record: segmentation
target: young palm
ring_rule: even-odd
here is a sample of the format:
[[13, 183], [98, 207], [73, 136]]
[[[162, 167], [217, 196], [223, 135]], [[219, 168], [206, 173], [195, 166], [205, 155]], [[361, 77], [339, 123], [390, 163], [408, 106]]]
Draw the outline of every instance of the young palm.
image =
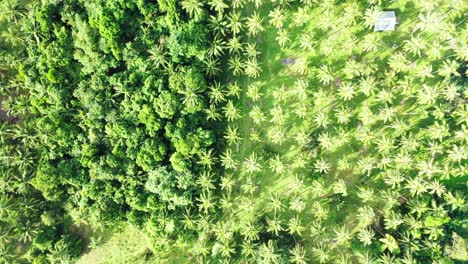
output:
[[242, 9], [246, 3], [248, 1], [246, 0], [232, 0], [231, 4], [232, 8], [237, 9]]
[[257, 60], [258, 59], [248, 59], [244, 66], [244, 71], [247, 76], [253, 78], [257, 78], [259, 77], [262, 70], [260, 65]]
[[230, 122], [230, 121], [234, 121], [242, 117], [240, 111], [238, 107], [234, 105], [234, 103], [230, 100], [228, 100], [228, 102], [224, 108], [223, 106], [223, 111], [225, 115], [227, 120]]
[[204, 12], [203, 8], [203, 4], [201, 1], [197, 0], [183, 0], [181, 3], [183, 9], [189, 14], [190, 18], [197, 20], [197, 19], [201, 17]]
[[221, 154], [221, 158], [220, 160], [225, 169], [235, 169], [237, 166], [239, 162], [236, 159], [234, 155], [231, 150], [232, 149], [226, 149], [222, 156]]
[[249, 156], [244, 162], [244, 166], [245, 170], [249, 173], [253, 173], [258, 172], [262, 170], [262, 166], [259, 161], [259, 159], [256, 154], [255, 152], [254, 152], [249, 155]]
[[248, 241], [255, 241], [259, 239], [259, 235], [260, 229], [258, 226], [253, 223], [249, 221], [245, 225], [244, 223], [240, 229], [240, 231], [241, 235], [245, 237], [243, 238]]
[[293, 92], [298, 99], [302, 101], [306, 100], [308, 96], [308, 91], [309, 83], [306, 81], [302, 79], [300, 79], [296, 81], [294, 87]]
[[367, 226], [373, 223], [375, 216], [375, 214], [372, 208], [368, 206], [362, 206], [364, 207], [360, 207], [357, 212], [358, 212], [357, 217], [360, 223], [360, 226]]
[[330, 121], [328, 115], [319, 110], [315, 116], [313, 120], [317, 128], [327, 128], [330, 123]]
[[253, 128], [251, 128], [250, 131], [250, 135], [249, 139], [253, 142], [256, 143], [260, 143], [262, 141], [262, 137], [260, 133], [257, 129]]
[[278, 6], [274, 10], [270, 11], [268, 16], [270, 17], [270, 24], [271, 24], [278, 29], [279, 29], [283, 28], [284, 22], [286, 19], [286, 17], [284, 15], [284, 10], [280, 9], [282, 8]]
[[299, 46], [303, 49], [307, 51], [313, 52], [316, 44], [316, 40], [314, 40], [314, 36], [308, 32], [304, 33], [302, 33], [299, 38]]
[[242, 139], [241, 138], [238, 132], [238, 128], [235, 126], [233, 127], [229, 125], [227, 129], [224, 137], [230, 145], [240, 143], [238, 142]]
[[247, 18], [246, 27], [247, 25], [248, 32], [247, 34], [251, 36], [257, 36], [257, 35], [265, 30], [262, 25], [262, 22], [263, 20], [257, 12], [255, 11], [251, 16]]

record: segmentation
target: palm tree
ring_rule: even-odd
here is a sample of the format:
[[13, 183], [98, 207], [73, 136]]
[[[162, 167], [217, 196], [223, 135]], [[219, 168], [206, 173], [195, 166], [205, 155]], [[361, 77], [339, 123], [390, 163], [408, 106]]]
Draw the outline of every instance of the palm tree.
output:
[[215, 121], [219, 121], [221, 119], [221, 115], [219, 114], [219, 110], [215, 108], [215, 106], [214, 105], [210, 105], [208, 109], [205, 109], [206, 116], [208, 121], [211, 120]]
[[274, 217], [270, 219], [269, 217], [266, 218], [267, 224], [267, 232], [274, 233], [277, 237], [279, 233], [279, 232], [283, 231], [283, 229], [281, 225], [282, 224], [281, 221], [278, 216], [275, 215]]
[[228, 142], [230, 145], [235, 144], [237, 144], [241, 139], [240, 135], [239, 135], [237, 126], [235, 126], [233, 127], [229, 125], [227, 129], [224, 137]]
[[322, 65], [319, 69], [316, 70], [316, 73], [319, 80], [322, 84], [327, 85], [331, 83], [333, 81], [335, 81], [335, 78], [332, 73], [330, 68], [326, 65]]
[[249, 221], [241, 226], [240, 231], [241, 235], [243, 235], [245, 240], [250, 241], [254, 241], [259, 239], [259, 235], [260, 229], [258, 226], [253, 223]]
[[237, 106], [235, 106], [232, 100], [228, 100], [228, 102], [224, 108], [223, 106], [223, 111], [226, 117], [229, 122], [234, 121], [242, 117], [241, 113]]
[[365, 12], [365, 14], [363, 18], [364, 21], [363, 24], [366, 28], [371, 28], [375, 25], [382, 13], [382, 12], [378, 7], [374, 6], [373, 7], [367, 8]]
[[202, 211], [206, 214], [208, 214], [208, 212], [214, 210], [216, 204], [214, 200], [213, 201], [213, 196], [210, 190], [206, 191], [203, 191], [199, 197], [195, 200], [199, 202], [198, 206], [200, 211]]
[[352, 99], [355, 95], [356, 94], [355, 87], [354, 85], [348, 82], [342, 82], [339, 87], [338, 90], [338, 94], [340, 98], [346, 101], [348, 101]]
[[284, 22], [286, 18], [284, 15], [284, 10], [279, 6], [272, 10], [270, 11], [268, 16], [270, 17], [270, 24], [279, 29], [283, 28]]
[[299, 100], [306, 100], [308, 95], [308, 91], [309, 83], [302, 79], [300, 79], [295, 82], [293, 93], [297, 96]]
[[411, 39], [403, 41], [404, 47], [403, 45], [403, 50], [410, 53], [414, 56], [419, 57], [421, 56], [421, 51], [425, 49], [425, 44], [423, 39], [419, 36], [415, 37], [411, 37]]
[[375, 217], [375, 214], [372, 208], [368, 206], [363, 206], [365, 207], [360, 207], [358, 210], [358, 214], [357, 216], [359, 220], [361, 226], [366, 226], [371, 225]]
[[385, 237], [378, 240], [381, 241], [383, 243], [382, 248], [383, 250], [387, 249], [392, 253], [400, 249], [397, 242], [393, 236], [389, 234], [385, 234]]
[[229, 193], [232, 191], [232, 187], [233, 187], [235, 183], [233, 178], [232, 174], [228, 174], [221, 177], [221, 182], [220, 184], [221, 190], [224, 190]]
[[222, 38], [218, 36], [214, 36], [216, 37], [210, 41], [210, 46], [207, 51], [207, 54], [210, 56], [219, 57], [224, 54], [224, 49], [226, 48], [226, 44]]
[[293, 249], [289, 250], [289, 251], [291, 255], [290, 260], [292, 263], [299, 264], [304, 264], [309, 263], [309, 261], [306, 257], [306, 252], [301, 245], [297, 243]]
[[277, 39], [279, 46], [280, 44], [281, 49], [284, 49], [285, 45], [289, 42], [291, 41], [286, 30], [281, 30], [278, 32], [278, 36], [276, 37], [276, 41]]
[[232, 70], [234, 76], [239, 76], [244, 72], [244, 68], [243, 70], [244, 65], [240, 57], [241, 56], [236, 55], [231, 57], [228, 60], [228, 67], [231, 71]]
[[417, 176], [419, 177], [414, 177], [413, 179], [409, 179], [407, 180], [406, 189], [409, 189], [411, 195], [414, 196], [418, 196], [426, 192], [427, 190], [426, 182], [422, 179], [424, 178]]
[[268, 210], [273, 212], [275, 216], [279, 212], [283, 212], [285, 208], [285, 206], [282, 201], [278, 193], [276, 191], [274, 194], [270, 194], [269, 199], [267, 203], [267, 206]]
[[315, 245], [312, 249], [312, 251], [315, 257], [318, 259], [319, 263], [327, 263], [327, 262], [330, 258], [330, 256], [328, 252], [330, 252], [323, 244], [319, 244], [316, 248]]
[[197, 184], [201, 187], [203, 191], [208, 191], [216, 188], [213, 183], [213, 179], [212, 178], [213, 176], [210, 172], [204, 171], [199, 177], [197, 181]]
[[297, 234], [298, 236], [302, 236], [302, 232], [306, 229], [302, 226], [302, 222], [298, 215], [294, 216], [296, 217], [290, 219], [288, 223], [288, 229], [290, 234], [292, 235]]
[[227, 46], [226, 46], [229, 51], [230, 54], [233, 55], [238, 55], [242, 52], [243, 48], [243, 44], [241, 42], [239, 37], [237, 36], [233, 36], [235, 37], [230, 38], [227, 43]]
[[324, 149], [325, 150], [331, 151], [334, 147], [333, 141], [332, 140], [330, 136], [327, 132], [325, 132], [320, 134], [317, 140], [319, 141], [320, 147]]
[[299, 213], [305, 210], [306, 203], [301, 197], [296, 195], [290, 201], [290, 205], [289, 207], [291, 210], [296, 212]]
[[281, 257], [277, 252], [276, 246], [274, 245], [272, 240], [268, 240], [268, 242], [266, 243], [262, 243], [259, 248], [258, 253], [258, 255], [260, 259], [260, 263], [278, 264], [281, 260], [280, 257]]
[[351, 238], [352, 236], [345, 226], [340, 226], [342, 227], [335, 227], [333, 231], [334, 231], [335, 235], [335, 242], [339, 245], [343, 245], [347, 243]]
[[229, 7], [225, 2], [224, 4], [224, 0], [209, 0], [208, 3], [208, 4], [212, 10], [214, 10], [219, 14], [217, 15], [222, 15], [225, 9], [229, 8]]
[[223, 91], [223, 86], [219, 83], [215, 81], [209, 88], [208, 95], [210, 99], [210, 103], [216, 105], [224, 101], [225, 101], [225, 95]]
[[19, 22], [17, 21], [26, 16], [27, 11], [23, 6], [22, 8], [21, 4], [19, 0], [6, 0], [1, 3], [1, 6], [0, 17], [5, 18], [8, 22], [17, 24]]
[[286, 167], [285, 165], [278, 154], [277, 154], [272, 158], [270, 159], [269, 164], [270, 169], [277, 174], [282, 174], [286, 171]]
[[232, 153], [231, 149], [226, 149], [222, 156], [221, 157], [221, 162], [225, 169], [234, 169], [237, 167], [238, 163], [238, 162], [235, 158], [234, 154]]
[[335, 112], [335, 116], [339, 124], [347, 124], [349, 123], [351, 118], [354, 115], [348, 107], [339, 107]]
[[459, 72], [458, 71], [459, 66], [460, 68], [460, 64], [455, 60], [445, 60], [440, 68], [439, 67], [438, 74], [441, 76], [446, 78], [447, 79], [451, 77], [452, 75], [457, 76], [461, 76]]
[[247, 44], [244, 51], [244, 55], [245, 55], [250, 58], [255, 59], [262, 53], [257, 49], [256, 43], [252, 42], [251, 43], [247, 43]]
[[243, 163], [246, 171], [249, 173], [253, 173], [258, 172], [262, 170], [262, 166], [259, 161], [259, 159], [254, 151], [249, 156]]
[[252, 119], [255, 124], [259, 124], [263, 122], [265, 120], [265, 116], [264, 114], [258, 105], [254, 105], [249, 113], [250, 118], [252, 118]]
[[203, 61], [205, 65], [204, 69], [208, 76], [213, 77], [219, 75], [219, 74], [221, 71], [220, 66], [220, 62], [219, 60], [209, 56], [208, 56], [206, 57], [205, 57], [204, 61]]
[[261, 87], [261, 83], [257, 82], [256, 82], [249, 84], [247, 88], [246, 96], [249, 98], [254, 102], [259, 100], [263, 94], [260, 91]]
[[338, 179], [340, 180], [335, 181], [333, 185], [333, 192], [336, 194], [341, 194], [343, 196], [347, 196], [347, 186], [343, 179]]
[[285, 123], [287, 117], [282, 108], [281, 105], [277, 105], [279, 106], [276, 106], [270, 110], [271, 120], [272, 123], [276, 125], [281, 125]]
[[228, 24], [227, 25], [230, 29], [233, 34], [236, 35], [241, 32], [241, 31], [243, 28], [243, 24], [244, 24], [242, 16], [240, 12], [231, 12], [227, 19], [228, 20]]
[[397, 52], [391, 55], [388, 61], [390, 68], [391, 68], [396, 72], [405, 72], [409, 70], [409, 64], [410, 64], [406, 57], [400, 52]]
[[182, 103], [188, 107], [189, 108], [197, 108], [202, 104], [202, 100], [200, 94], [203, 90], [199, 87], [190, 86], [185, 86], [185, 90], [181, 90], [177, 92], [181, 94], [182, 94], [183, 98]]
[[201, 17], [204, 12], [203, 7], [203, 3], [198, 0], [183, 0], [181, 3], [183, 9], [189, 14], [190, 18], [197, 20], [197, 19]]
[[316, 43], [315, 39], [314, 41], [314, 36], [308, 32], [304, 33], [302, 33], [299, 38], [299, 45], [301, 48], [311, 52], [314, 51], [314, 47]]
[[374, 231], [373, 230], [369, 228], [364, 228], [366, 229], [362, 229], [359, 231], [357, 236], [358, 240], [366, 246], [368, 246], [372, 244], [372, 240], [374, 239], [375, 235]]
[[315, 116], [313, 120], [317, 128], [327, 128], [330, 123], [328, 115], [319, 110]]
[[236, 81], [228, 83], [227, 88], [227, 95], [229, 96], [233, 96], [239, 99], [240, 93], [242, 90], [239, 85], [238, 85]]
[[286, 139], [286, 132], [282, 128], [278, 126], [275, 126], [268, 131], [268, 136], [269, 138], [273, 143], [281, 145]]
[[251, 128], [250, 131], [250, 135], [249, 139], [254, 142], [257, 143], [258, 143], [262, 141], [262, 138], [259, 132], [255, 128]]
[[[310, 18], [309, 15], [308, 10], [307, 8], [299, 7], [295, 13], [293, 15], [293, 23], [294, 25], [299, 27], [302, 26], [307, 23]], [[303, 1], [305, 0], [301, 0]]]
[[253, 59], [251, 58], [247, 60], [247, 61], [244, 65], [244, 71], [246, 75], [252, 78], [256, 78], [259, 77], [262, 70], [261, 67], [258, 62], [257, 59]]
[[217, 14], [219, 15], [215, 16], [211, 15], [208, 19], [208, 28], [216, 35], [224, 36], [226, 34], [227, 22], [224, 18], [223, 14], [219, 13]]
[[216, 159], [213, 154], [213, 149], [203, 149], [199, 154], [199, 159], [198, 163], [209, 168], [207, 169], [211, 169], [212, 167], [212, 166], [216, 160]]
[[247, 0], [232, 0], [232, 3], [231, 4], [232, 8], [236, 9], [240, 9], [243, 8]]
[[467, 159], [468, 154], [466, 146], [459, 146], [454, 144], [452, 147], [452, 149], [447, 151], [448, 155], [447, 157], [449, 161], [460, 164], [462, 161]]
[[148, 51], [149, 55], [148, 59], [152, 62], [153, 66], [157, 68], [161, 67], [164, 69], [165, 69], [169, 66], [169, 62], [167, 58], [167, 52], [163, 50], [163, 47], [159, 46], [154, 46]]
[[263, 19], [259, 17], [261, 16], [255, 11], [254, 12], [249, 18], [248, 16], [246, 24], [248, 30], [247, 34], [251, 36], [255, 36], [264, 31], [265, 30], [262, 25], [262, 23]]

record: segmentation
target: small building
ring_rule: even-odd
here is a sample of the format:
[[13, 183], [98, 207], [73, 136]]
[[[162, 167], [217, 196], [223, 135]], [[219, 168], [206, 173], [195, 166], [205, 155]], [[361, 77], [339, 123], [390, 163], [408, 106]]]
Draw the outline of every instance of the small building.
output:
[[397, 23], [396, 15], [394, 11], [384, 11], [380, 16], [374, 26], [374, 31], [394, 31]]

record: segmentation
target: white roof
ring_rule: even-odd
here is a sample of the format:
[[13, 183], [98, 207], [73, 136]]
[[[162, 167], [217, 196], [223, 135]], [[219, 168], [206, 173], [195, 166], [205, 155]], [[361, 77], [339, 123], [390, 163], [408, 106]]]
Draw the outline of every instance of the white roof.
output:
[[396, 25], [397, 23], [396, 19], [396, 15], [394, 11], [384, 11], [380, 16], [375, 24], [374, 29], [374, 31], [384, 31], [395, 30]]

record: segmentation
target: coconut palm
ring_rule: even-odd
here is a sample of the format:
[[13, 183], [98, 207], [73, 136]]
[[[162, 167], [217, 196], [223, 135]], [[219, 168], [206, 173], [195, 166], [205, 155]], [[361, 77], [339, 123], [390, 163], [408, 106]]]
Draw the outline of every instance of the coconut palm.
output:
[[410, 192], [411, 196], [418, 196], [426, 192], [427, 190], [426, 182], [422, 179], [424, 178], [417, 176], [419, 177], [414, 177], [413, 179], [409, 179], [407, 180], [406, 189], [408, 189]]
[[227, 19], [228, 21], [227, 27], [228, 25], [228, 27], [234, 35], [236, 35], [241, 32], [242, 28], [243, 30], [244, 19], [242, 18], [242, 14], [239, 12], [231, 12]]
[[303, 231], [305, 230], [305, 227], [302, 226], [302, 222], [298, 215], [296, 215], [296, 216], [290, 219], [288, 223], [288, 232], [292, 235], [296, 234], [299, 236], [301, 236]]
[[347, 186], [343, 179], [338, 179], [340, 180], [335, 181], [332, 186], [333, 192], [333, 193], [337, 194], [341, 194], [343, 196], [347, 196]]
[[240, 135], [239, 135], [237, 126], [232, 127], [234, 126], [229, 125], [225, 133], [225, 135], [224, 137], [230, 145], [235, 144], [237, 144], [241, 139]]
[[233, 96], [239, 99], [240, 93], [242, 90], [241, 88], [235, 80], [234, 82], [232, 82], [228, 83], [227, 88], [227, 96]]
[[395, 52], [397, 53], [391, 54], [389, 59], [388, 61], [390, 68], [397, 72], [405, 72], [409, 70], [409, 67], [410, 63], [404, 55], [400, 52]]
[[224, 54], [224, 49], [226, 48], [226, 44], [224, 40], [221, 37], [217, 36], [215, 38], [210, 41], [210, 46], [207, 51], [207, 54], [210, 56], [219, 57]]
[[279, 46], [280, 44], [281, 49], [284, 49], [285, 45], [289, 42], [291, 41], [288, 35], [288, 33], [285, 29], [278, 31], [278, 36], [277, 34], [276, 41], [277, 39]]
[[219, 109], [217, 109], [214, 105], [210, 105], [209, 108], [205, 109], [205, 113], [206, 113], [207, 120], [219, 121], [221, 119], [221, 115], [219, 113]]
[[294, 248], [289, 250], [290, 255], [291, 253], [290, 260], [293, 263], [300, 264], [304, 264], [309, 263], [309, 261], [306, 257], [306, 252], [301, 245], [302, 244], [296, 244]]
[[233, 101], [229, 100], [228, 101], [225, 107], [222, 108], [225, 116], [228, 121], [234, 121], [242, 117], [241, 112], [238, 107], [234, 105]]
[[244, 6], [247, 1], [248, 0], [232, 0], [231, 4], [232, 8], [236, 9], [240, 9], [244, 7]]
[[306, 203], [301, 197], [296, 195], [291, 199], [289, 208], [293, 211], [299, 213], [305, 210]]
[[211, 77], [218, 76], [221, 71], [220, 66], [220, 62], [219, 60], [209, 56], [205, 57], [204, 61], [203, 61], [205, 65], [204, 69], [207, 75]]
[[410, 53], [414, 56], [419, 57], [421, 56], [421, 51], [424, 50], [426, 45], [425, 44], [423, 39], [419, 36], [415, 37], [412, 37], [408, 40], [403, 41], [404, 47], [403, 45], [403, 50]]
[[327, 128], [330, 123], [330, 121], [328, 115], [319, 110], [314, 117], [314, 119], [313, 120], [317, 128]]
[[329, 215], [329, 211], [327, 207], [326, 207], [319, 201], [315, 201], [312, 205], [312, 215], [320, 222], [327, 219]]
[[264, 31], [265, 30], [262, 25], [262, 23], [263, 19], [260, 16], [255, 10], [254, 12], [251, 16], [247, 18], [246, 25], [246, 26], [248, 30], [247, 34], [251, 36], [255, 36]]
[[221, 154], [221, 158], [220, 160], [225, 169], [235, 169], [237, 166], [239, 162], [236, 159], [234, 155], [231, 150], [232, 149], [226, 149], [222, 156]]
[[330, 258], [330, 256], [328, 252], [330, 252], [323, 244], [319, 244], [316, 248], [315, 245], [312, 249], [312, 252], [315, 257], [316, 258], [317, 258], [319, 263], [327, 263]]
[[213, 183], [213, 178], [212, 180], [213, 175], [210, 172], [204, 171], [199, 177], [197, 181], [197, 184], [201, 187], [203, 191], [207, 191], [211, 189], [215, 189], [216, 188]]
[[342, 245], [346, 244], [351, 240], [352, 236], [349, 230], [344, 226], [339, 226], [341, 227], [335, 227], [333, 230], [335, 234], [334, 239], [335, 237], [335, 241], [338, 245]]
[[181, 90], [177, 92], [183, 95], [182, 103], [189, 108], [198, 108], [203, 102], [200, 94], [203, 90], [199, 87], [189, 86], [185, 86], [185, 90]]
[[203, 8], [203, 4], [201, 1], [197, 0], [183, 0], [181, 3], [183, 9], [188, 13], [190, 17], [196, 20], [201, 17], [204, 12]]
[[356, 89], [354, 85], [352, 83], [348, 82], [342, 82], [339, 87], [338, 90], [338, 96], [345, 101], [349, 101], [350, 100], [354, 97], [356, 93]]
[[18, 0], [6, 0], [1, 3], [1, 6], [0, 17], [4, 18], [10, 23], [18, 23], [18, 19], [19, 20], [27, 15], [27, 11], [22, 5], [21, 7], [21, 2]]
[[278, 126], [275, 126], [269, 130], [268, 131], [268, 137], [273, 143], [281, 145], [286, 139], [286, 134], [285, 130]]
[[283, 174], [286, 170], [286, 166], [283, 162], [278, 154], [277, 153], [274, 157], [269, 160], [269, 166], [271, 170], [277, 174]]
[[247, 171], [249, 173], [253, 173], [258, 172], [262, 170], [262, 166], [259, 161], [259, 159], [254, 151], [248, 156], [250, 157], [246, 158], [243, 164], [245, 171]]
[[254, 82], [254, 83], [249, 84], [247, 88], [246, 96], [252, 100], [254, 102], [259, 100], [263, 95], [260, 91], [261, 89], [262, 84], [258, 82]]
[[244, 68], [243, 70], [244, 65], [240, 56], [236, 55], [231, 57], [228, 60], [228, 68], [233, 71], [232, 72], [234, 76], [240, 76], [243, 72], [244, 74]]
[[281, 256], [277, 252], [276, 246], [274, 244], [272, 240], [268, 240], [268, 242], [266, 243], [262, 243], [259, 248], [258, 251], [258, 255], [260, 259], [260, 263], [265, 263], [276, 264], [281, 263]]
[[398, 244], [394, 237], [393, 236], [389, 234], [385, 234], [385, 237], [378, 240], [381, 241], [383, 243], [382, 248], [383, 250], [387, 249], [392, 253], [398, 250], [399, 248]]
[[225, 36], [227, 27], [227, 22], [224, 17], [221, 13], [217, 13], [219, 14], [216, 16], [211, 15], [208, 19], [208, 27], [214, 34], [215, 35]]
[[261, 55], [261, 53], [258, 48], [257, 49], [256, 43], [250, 42], [252, 43], [247, 43], [247, 44], [244, 50], [244, 55], [245, 55], [250, 58], [255, 59], [260, 55]]
[[225, 0], [209, 0], [208, 3], [208, 4], [210, 7], [210, 9], [215, 11], [219, 14], [222, 15], [225, 9], [229, 8], [229, 6], [223, 1]]
[[336, 80], [332, 73], [330, 68], [326, 65], [322, 65], [321, 67], [316, 70], [316, 73], [317, 77], [322, 84], [327, 85]]
[[267, 208], [269, 211], [274, 213], [274, 215], [277, 215], [277, 213], [283, 212], [286, 207], [280, 197], [279, 193], [275, 192], [274, 194], [270, 194], [269, 198], [267, 202]]
[[368, 206], [364, 206], [359, 208], [358, 209], [358, 214], [357, 216], [360, 223], [360, 225], [365, 226], [371, 225], [375, 217], [375, 214], [372, 208]]
[[285, 229], [283, 229], [281, 221], [278, 216], [275, 215], [273, 218], [269, 218], [269, 217], [266, 218], [267, 226], [266, 231], [275, 234], [277, 237], [279, 233], [280, 232], [284, 230]]
[[238, 55], [242, 52], [243, 48], [243, 44], [241, 42], [239, 37], [237, 36], [231, 37], [228, 41], [226, 46], [228, 50], [231, 55]]
[[247, 76], [252, 78], [256, 78], [259, 77], [262, 70], [260, 65], [257, 60], [258, 59], [253, 59], [251, 58], [247, 60], [247, 61], [244, 65], [244, 71]]
[[293, 23], [294, 25], [299, 27], [302, 26], [307, 23], [310, 18], [307, 8], [299, 7], [295, 13], [293, 13]]
[[283, 28], [284, 22], [286, 18], [284, 15], [284, 10], [279, 6], [272, 10], [270, 11], [268, 16], [270, 19], [270, 24], [279, 29]]
[[317, 171], [321, 173], [328, 173], [331, 167], [331, 165], [322, 158], [316, 161], [314, 166]]
[[245, 240], [250, 241], [254, 241], [259, 239], [259, 237], [260, 227], [249, 221], [249, 222], [244, 223], [240, 228], [240, 232], [242, 236], [243, 235]]
[[199, 197], [195, 200], [199, 202], [198, 206], [200, 211], [202, 211], [206, 214], [211, 211], [214, 210], [216, 203], [213, 198], [212, 192], [208, 190], [207, 192], [203, 191]]
[[161, 68], [166, 69], [169, 65], [169, 61], [167, 58], [167, 52], [163, 50], [163, 47], [159, 46], [154, 46], [148, 51], [149, 55], [148, 59], [152, 62], [153, 66], [156, 68], [163, 67]]
[[369, 228], [364, 228], [366, 229], [362, 229], [359, 231], [357, 236], [358, 240], [366, 246], [368, 246], [372, 244], [372, 240], [374, 239], [375, 235], [374, 231], [373, 230]]
[[203, 149], [199, 154], [199, 160], [197, 163], [207, 167], [209, 169], [213, 168], [212, 167], [212, 166], [216, 160], [216, 159], [213, 154], [213, 149]]
[[370, 28], [374, 27], [374, 26], [383, 12], [377, 7], [376, 6], [372, 6], [374, 7], [367, 8], [364, 15], [363, 20], [364, 20], [363, 24], [366, 28]]
[[339, 107], [335, 112], [335, 116], [339, 124], [347, 124], [349, 123], [351, 118], [353, 115], [351, 111], [348, 107]]
[[270, 119], [272, 123], [276, 125], [280, 125], [284, 124], [287, 118], [287, 117], [282, 108], [281, 105], [277, 105], [279, 106], [276, 106], [270, 110], [271, 119]]
[[210, 103], [216, 105], [226, 100], [225, 97], [225, 95], [223, 89], [224, 88], [221, 84], [221, 83], [215, 81], [212, 85], [209, 86], [208, 97], [209, 95]]
[[314, 48], [316, 44], [316, 41], [314, 40], [314, 36], [308, 32], [304, 33], [302, 33], [299, 38], [299, 46], [307, 51], [314, 51]]
[[250, 135], [249, 139], [254, 142], [257, 143], [261, 142], [262, 140], [262, 138], [258, 130], [254, 129], [256, 128], [251, 128], [250, 131]]
[[250, 118], [252, 118], [252, 119], [255, 124], [259, 124], [263, 122], [265, 120], [265, 116], [264, 114], [258, 105], [254, 105], [249, 113]]
[[224, 190], [229, 193], [232, 191], [232, 187], [234, 186], [235, 182], [233, 178], [232, 174], [228, 174], [221, 177], [221, 182], [220, 184], [221, 190]]
[[443, 65], [439, 68], [438, 73], [439, 75], [448, 79], [449, 78], [452, 76], [461, 76], [459, 72], [458, 73], [458, 68], [460, 68], [460, 64], [457, 61], [453, 60], [446, 60], [441, 64]]

